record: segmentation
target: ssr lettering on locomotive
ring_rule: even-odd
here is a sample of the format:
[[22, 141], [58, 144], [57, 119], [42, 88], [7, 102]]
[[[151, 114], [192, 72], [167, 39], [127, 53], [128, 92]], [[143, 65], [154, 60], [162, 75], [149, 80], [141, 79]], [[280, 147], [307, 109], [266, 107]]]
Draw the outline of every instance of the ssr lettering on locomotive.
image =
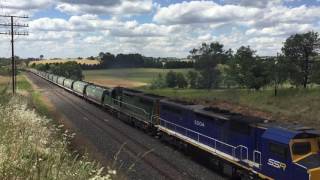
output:
[[280, 162], [273, 159], [268, 159], [268, 165], [272, 166], [278, 169], [282, 169], [284, 172], [286, 168], [286, 164]]
[[[294, 180], [320, 180], [320, 155], [319, 147], [320, 133], [312, 128], [302, 127], [298, 125], [280, 123], [259, 118], [246, 116], [219, 109], [181, 101], [173, 100], [168, 98], [121, 87], [112, 88], [99, 86], [91, 83], [80, 81], [76, 81], [45, 72], [35, 70], [31, 68], [31, 72], [53, 83], [70, 92], [98, 105], [104, 108], [123, 121], [127, 123], [168, 141], [174, 142], [177, 146], [192, 148], [205, 152], [207, 158], [218, 164], [219, 169], [223, 171], [228, 167], [232, 168], [231, 176], [247, 179]], [[194, 156], [199, 155], [195, 153]]]

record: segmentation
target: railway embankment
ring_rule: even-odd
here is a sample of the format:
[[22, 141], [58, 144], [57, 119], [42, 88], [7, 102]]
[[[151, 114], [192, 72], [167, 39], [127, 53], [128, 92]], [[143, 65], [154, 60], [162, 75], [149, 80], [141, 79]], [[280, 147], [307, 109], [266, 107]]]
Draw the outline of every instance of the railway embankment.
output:
[[48, 118], [38, 114], [49, 112], [46, 107], [39, 94], [27, 80], [24, 76], [19, 76], [18, 89], [18, 95], [12, 98], [6, 91], [5, 84], [1, 86], [0, 103], [0, 179], [89, 179], [111, 179], [115, 175], [115, 171], [105, 171], [102, 166], [94, 162], [84, 154], [80, 155], [70, 150], [70, 144], [71, 140], [74, 135], [65, 131], [62, 127]]

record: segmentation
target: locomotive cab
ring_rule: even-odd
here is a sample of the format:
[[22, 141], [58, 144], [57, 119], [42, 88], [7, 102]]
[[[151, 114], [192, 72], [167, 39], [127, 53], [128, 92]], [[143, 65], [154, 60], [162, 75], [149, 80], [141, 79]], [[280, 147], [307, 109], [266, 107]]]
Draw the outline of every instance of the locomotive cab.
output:
[[292, 159], [292, 162], [307, 170], [307, 172], [309, 175], [309, 179], [312, 180], [316, 180], [320, 179], [320, 162], [319, 139], [319, 135], [315, 134], [303, 133], [292, 139], [289, 145], [290, 145], [290, 151]]
[[297, 129], [277, 128], [270, 128], [262, 135], [262, 141], [264, 142], [262, 146], [263, 158], [263, 165], [262, 171], [269, 177], [275, 177], [275, 179], [290, 179], [309, 180], [313, 180], [320, 179], [320, 157], [319, 144], [320, 134], [314, 130], [308, 129]]

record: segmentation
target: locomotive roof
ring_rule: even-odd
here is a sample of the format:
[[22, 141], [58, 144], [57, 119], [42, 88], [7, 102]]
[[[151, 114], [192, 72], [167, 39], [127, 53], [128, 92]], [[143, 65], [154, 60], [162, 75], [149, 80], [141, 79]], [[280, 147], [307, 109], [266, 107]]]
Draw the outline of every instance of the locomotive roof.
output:
[[156, 100], [166, 98], [163, 96], [161, 96], [153, 94], [145, 93], [141, 91], [132, 89], [124, 88], [122, 88], [123, 92], [126, 92], [124, 93], [128, 94], [144, 98], [152, 100]]
[[144, 92], [132, 89], [127, 88], [123, 88], [121, 89], [127, 93], [132, 94], [140, 94]]
[[196, 113], [210, 117], [217, 118], [225, 120], [235, 121], [244, 123], [249, 124], [253, 124], [262, 123], [266, 122], [266, 120], [261, 118], [251, 116], [247, 116], [237, 113], [230, 112], [230, 111], [217, 108], [213, 107], [204, 107], [194, 110]]
[[146, 93], [145, 92], [142, 96], [153, 99], [161, 99], [166, 98], [166, 97], [153, 94]]
[[139, 97], [142, 98], [152, 100], [150, 101], [159, 100], [165, 98], [165, 97], [152, 94], [144, 93], [137, 93], [139, 94], [134, 94], [134, 95]]
[[214, 119], [215, 118], [223, 120], [239, 122], [248, 124], [249, 125], [253, 125], [260, 124], [269, 123], [269, 121], [265, 119], [251, 116], [247, 116], [237, 113], [230, 112], [230, 111], [212, 107], [208, 107], [201, 105], [196, 104], [189, 102], [177, 100], [168, 99], [165, 99], [161, 100], [161, 103], [174, 107], [191, 110], [197, 114], [203, 115]]
[[266, 129], [271, 128], [277, 127], [278, 128], [285, 129], [289, 131], [302, 132], [317, 132], [314, 128], [301, 125], [297, 123], [288, 123], [275, 121], [271, 121], [267, 123], [259, 123], [258, 126], [259, 126]]
[[[278, 126], [274, 127], [271, 127], [267, 129], [263, 135], [263, 138], [274, 140], [275, 140], [284, 144], [289, 144], [290, 140], [296, 138], [303, 138], [315, 136], [319, 136], [320, 134], [319, 132], [309, 128], [308, 130], [300, 130], [290, 129], [293, 127], [287, 127]], [[296, 127], [298, 127], [297, 125]]]
[[202, 108], [205, 106], [197, 104], [191, 102], [183, 101], [175, 99], [161, 99], [160, 101], [161, 103], [169, 106], [178, 108], [185, 109], [193, 111], [196, 109]]

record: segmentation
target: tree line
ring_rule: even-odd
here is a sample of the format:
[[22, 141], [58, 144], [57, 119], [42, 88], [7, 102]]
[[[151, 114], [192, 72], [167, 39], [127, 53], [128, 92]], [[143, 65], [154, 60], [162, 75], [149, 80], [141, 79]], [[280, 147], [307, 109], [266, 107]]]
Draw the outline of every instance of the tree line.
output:
[[83, 79], [82, 68], [81, 70], [81, 65], [76, 62], [72, 61], [64, 63], [45, 64], [32, 64], [31, 67], [41, 71], [46, 71], [44, 72], [52, 73], [56, 75], [61, 76], [75, 80], [81, 80]]
[[101, 63], [97, 65], [89, 65], [85, 64], [81, 65], [82, 69], [87, 70], [100, 69], [121, 68], [164, 68], [168, 69], [175, 68], [191, 68], [194, 66], [193, 62], [184, 62], [176, 60], [170, 61], [168, 61], [165, 59], [149, 57], [142, 56], [141, 54], [120, 54], [116, 55], [109, 53], [105, 53], [101, 52], [100, 54], [99, 52], [99, 59], [101, 59]]
[[[225, 51], [224, 45], [218, 42], [213, 42], [209, 44], [204, 43], [198, 48], [190, 50], [190, 57], [195, 61], [194, 65], [195, 71], [190, 71], [187, 75], [179, 74], [169, 73], [164, 77], [159, 76], [153, 83], [153, 87], [185, 87], [211, 89], [214, 88], [233, 88], [231, 87], [253, 89], [258, 90], [266, 86], [274, 85], [276, 95], [278, 87], [285, 83], [289, 83], [293, 86], [307, 88], [309, 84], [320, 84], [320, 59], [319, 55], [320, 47], [320, 41], [318, 33], [312, 31], [306, 33], [293, 35], [286, 39], [280, 53], [275, 57], [259, 57], [253, 49], [249, 46], [242, 46], [235, 51], [229, 49]], [[178, 86], [178, 78], [180, 82], [185, 81]]]

